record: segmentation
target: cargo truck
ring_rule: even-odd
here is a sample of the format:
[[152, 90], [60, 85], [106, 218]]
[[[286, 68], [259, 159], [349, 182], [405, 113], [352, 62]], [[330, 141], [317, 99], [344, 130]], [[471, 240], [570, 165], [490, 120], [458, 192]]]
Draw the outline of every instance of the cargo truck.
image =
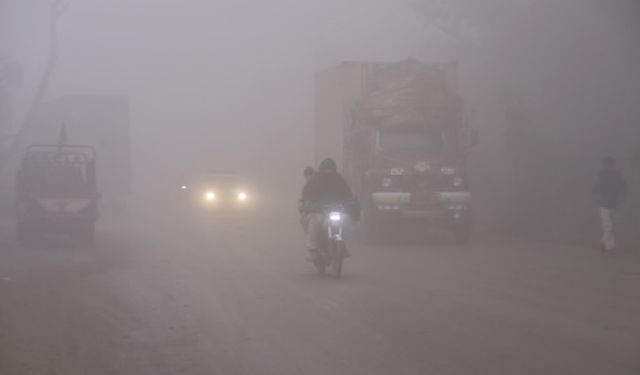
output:
[[366, 240], [376, 241], [384, 228], [418, 222], [420, 230], [436, 226], [448, 230], [457, 241], [468, 241], [471, 231], [471, 202], [467, 166], [470, 149], [475, 142], [475, 132], [468, 127], [464, 120], [463, 103], [457, 89], [457, 65], [453, 63], [427, 63], [410, 59], [391, 63], [345, 62], [335, 67], [317, 73], [315, 92], [315, 158], [317, 162], [326, 157], [333, 157], [363, 206], [362, 229]]
[[100, 187], [102, 211], [106, 214], [123, 210], [127, 203], [132, 189], [132, 165], [130, 131], [130, 110], [128, 96], [118, 95], [102, 94], [104, 95], [72, 95], [48, 101], [42, 104], [33, 120], [34, 122], [25, 138], [25, 144], [21, 146], [25, 148], [32, 144], [45, 144], [58, 142], [61, 125], [66, 128], [69, 144], [81, 144], [93, 147], [100, 157], [96, 159], [96, 179]]
[[20, 241], [25, 244], [40, 240], [49, 234], [62, 234], [76, 238], [82, 244], [89, 245], [93, 243], [96, 222], [99, 216], [98, 205], [100, 195], [96, 183], [96, 152], [94, 147], [85, 145], [49, 144], [45, 145], [30, 145], [23, 156], [16, 177], [17, 234]]

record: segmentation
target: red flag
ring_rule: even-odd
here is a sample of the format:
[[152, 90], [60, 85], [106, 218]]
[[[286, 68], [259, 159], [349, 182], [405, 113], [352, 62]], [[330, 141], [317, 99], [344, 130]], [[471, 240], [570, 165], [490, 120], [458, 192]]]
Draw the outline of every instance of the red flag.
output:
[[68, 141], [67, 130], [66, 125], [67, 124], [63, 123], [62, 124], [59, 135], [58, 146], [58, 151], [57, 149], [58, 154], [61, 154], [63, 150], [64, 146], [66, 146]]

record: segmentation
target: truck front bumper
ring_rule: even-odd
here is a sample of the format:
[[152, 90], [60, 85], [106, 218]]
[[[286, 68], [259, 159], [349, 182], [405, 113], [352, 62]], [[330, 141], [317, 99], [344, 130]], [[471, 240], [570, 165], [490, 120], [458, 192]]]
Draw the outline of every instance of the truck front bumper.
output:
[[372, 201], [373, 209], [380, 214], [386, 216], [393, 216], [411, 219], [444, 220], [454, 220], [452, 221], [464, 220], [468, 218], [470, 209], [470, 192], [438, 192], [430, 194], [428, 199], [423, 199], [419, 200], [412, 196], [412, 193], [406, 192], [377, 192], [372, 194]]
[[40, 213], [38, 214], [33, 214], [27, 215], [21, 218], [20, 222], [27, 223], [42, 227], [56, 229], [62, 229], [79, 225], [96, 223], [100, 215], [94, 213], [88, 214], [73, 214], [75, 215], [63, 214]]

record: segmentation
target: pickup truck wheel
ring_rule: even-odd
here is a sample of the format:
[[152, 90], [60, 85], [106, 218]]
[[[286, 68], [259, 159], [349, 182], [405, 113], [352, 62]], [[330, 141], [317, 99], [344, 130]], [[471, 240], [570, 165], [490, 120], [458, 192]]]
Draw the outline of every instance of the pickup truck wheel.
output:
[[471, 237], [472, 227], [470, 222], [462, 222], [460, 223], [456, 223], [454, 224], [452, 232], [455, 243], [460, 244], [464, 244], [468, 243]]
[[39, 240], [41, 236], [41, 234], [37, 227], [33, 223], [25, 222], [20, 222], [17, 226], [17, 233], [18, 241], [23, 245], [29, 245], [33, 244]]
[[92, 223], [87, 225], [80, 229], [77, 235], [78, 242], [83, 246], [89, 246], [93, 245], [95, 236], [95, 224]]

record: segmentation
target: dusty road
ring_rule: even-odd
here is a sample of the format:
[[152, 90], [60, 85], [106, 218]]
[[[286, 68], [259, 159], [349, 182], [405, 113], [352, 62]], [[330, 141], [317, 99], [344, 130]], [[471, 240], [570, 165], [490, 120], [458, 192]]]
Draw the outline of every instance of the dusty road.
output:
[[601, 259], [591, 250], [480, 237], [466, 248], [446, 245], [365, 247], [354, 245], [342, 280], [319, 277], [305, 261], [294, 217], [273, 219], [260, 226], [223, 220], [206, 221], [148, 213], [103, 224], [94, 250], [73, 249], [64, 244], [44, 249], [21, 249], [6, 234], [0, 243], [0, 375], [171, 374], [386, 374], [640, 374], [640, 263], [630, 254], [614, 259]]

